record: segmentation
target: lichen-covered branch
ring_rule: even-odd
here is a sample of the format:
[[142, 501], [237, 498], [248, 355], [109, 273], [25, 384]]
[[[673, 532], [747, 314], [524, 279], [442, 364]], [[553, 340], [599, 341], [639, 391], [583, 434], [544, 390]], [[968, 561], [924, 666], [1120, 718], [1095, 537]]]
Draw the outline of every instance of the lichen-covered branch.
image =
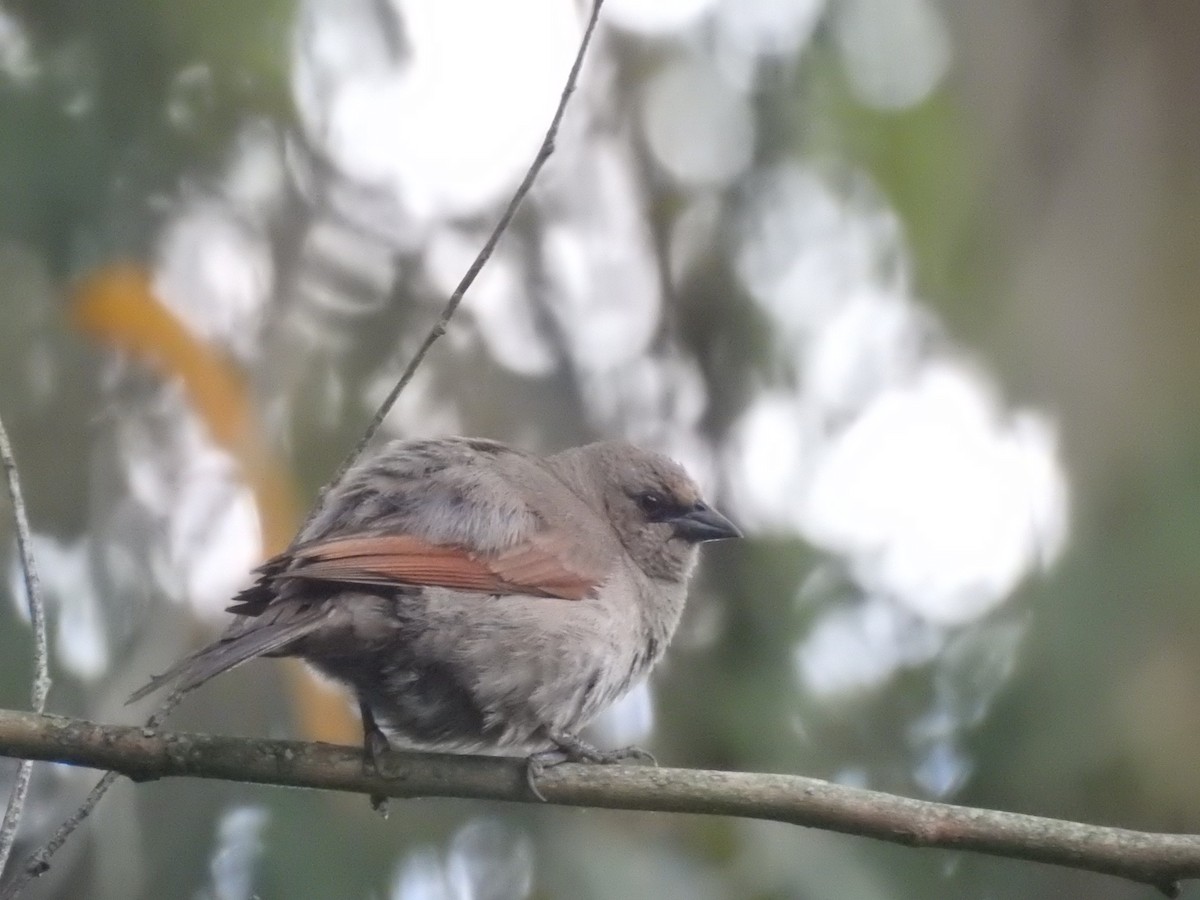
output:
[[[1173, 896], [1178, 880], [1200, 877], [1200, 836], [1149, 833], [912, 799], [798, 776], [663, 768], [566, 764], [547, 771], [537, 784], [549, 804], [748, 817], [848, 833], [912, 846], [971, 851], [1104, 873], [1152, 885]], [[24, 759], [47, 760], [118, 772], [136, 781], [182, 776], [341, 791], [400, 798], [449, 797], [539, 803], [527, 784], [525, 763], [519, 759], [421, 753], [392, 753], [386, 760], [387, 775], [366, 772], [360, 749], [316, 743], [250, 739], [155, 731], [139, 727], [101, 725], [77, 719], [0, 710], [0, 754]], [[40, 860], [30, 859], [25, 869], [37, 868]]]

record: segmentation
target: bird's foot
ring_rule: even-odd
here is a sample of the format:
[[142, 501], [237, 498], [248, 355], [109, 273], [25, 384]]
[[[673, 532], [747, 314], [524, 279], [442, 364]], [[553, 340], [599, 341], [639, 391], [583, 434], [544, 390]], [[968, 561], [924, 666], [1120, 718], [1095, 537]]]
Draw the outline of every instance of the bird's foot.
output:
[[[364, 753], [363, 768], [364, 774], [370, 776], [389, 777], [384, 764], [386, 756], [391, 750], [390, 741], [378, 726], [366, 703], [360, 703], [364, 733], [363, 740], [363, 749]], [[372, 809], [382, 817], [386, 819], [388, 815], [388, 797], [378, 794], [372, 794], [369, 798]]]
[[593, 750], [594, 756], [588, 757], [587, 761], [603, 764], [640, 763], [655, 767], [659, 766], [657, 760], [652, 753], [634, 745], [607, 751]]
[[526, 772], [527, 783], [533, 795], [544, 802], [546, 798], [536, 784], [546, 770], [568, 762], [610, 765], [631, 762], [640, 762], [657, 767], [657, 761], [651, 753], [633, 745], [613, 750], [601, 750], [583, 741], [573, 734], [562, 733], [552, 736], [555, 748], [531, 754], [527, 759]]
[[586, 762], [602, 764], [617, 764], [634, 761], [646, 763], [657, 767], [657, 761], [652, 754], [639, 747], [631, 746], [607, 751], [599, 749], [583, 741], [573, 734], [563, 733], [552, 738], [562, 756], [561, 762]]

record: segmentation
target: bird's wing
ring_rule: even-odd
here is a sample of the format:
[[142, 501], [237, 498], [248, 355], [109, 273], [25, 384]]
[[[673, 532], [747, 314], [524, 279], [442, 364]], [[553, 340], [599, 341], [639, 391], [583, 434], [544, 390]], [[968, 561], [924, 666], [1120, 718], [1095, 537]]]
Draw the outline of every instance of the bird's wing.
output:
[[481, 552], [499, 551], [538, 531], [543, 525], [529, 505], [530, 494], [522, 483], [530, 478], [540, 479], [539, 490], [551, 476], [536, 458], [500, 444], [480, 440], [445, 439], [396, 443], [348, 473], [342, 482], [332, 489], [295, 543], [302, 547], [348, 536], [375, 535], [408, 535], [436, 545], [459, 546]]
[[[297, 545], [261, 566], [257, 583], [236, 597], [229, 611], [256, 617], [275, 604], [319, 599], [320, 586], [436, 587], [487, 594], [522, 594], [579, 601], [595, 594], [608, 571], [613, 549], [605, 543], [609, 528], [593, 521], [596, 514], [539, 459], [500, 444], [480, 440], [450, 439], [396, 443], [353, 472], [331, 493]], [[587, 540], [589, 522], [600, 537]]]
[[475, 553], [458, 546], [436, 544], [412, 535], [354, 535], [306, 544], [262, 566], [260, 583], [239, 597], [230, 611], [253, 615], [266, 608], [259, 590], [281, 581], [320, 582], [344, 585], [438, 587], [489, 594], [523, 594], [573, 600], [587, 599], [599, 588], [599, 578], [567, 563], [564, 543], [542, 532], [503, 552], [488, 554]]

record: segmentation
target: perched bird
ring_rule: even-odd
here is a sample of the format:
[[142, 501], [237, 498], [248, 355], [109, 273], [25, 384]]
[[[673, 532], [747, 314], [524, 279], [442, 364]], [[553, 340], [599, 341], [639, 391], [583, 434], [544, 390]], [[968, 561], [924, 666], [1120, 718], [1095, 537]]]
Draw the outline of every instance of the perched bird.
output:
[[225, 634], [134, 693], [131, 702], [173, 681], [186, 691], [257, 656], [296, 656], [350, 688], [358, 699], [368, 760], [375, 761], [396, 740], [399, 744], [462, 751], [510, 748], [530, 753], [535, 763], [580, 760], [607, 762], [642, 754], [634, 748], [603, 753], [578, 739], [579, 729], [630, 689], [659, 660], [677, 628], [700, 542], [741, 536], [734, 524], [703, 501], [693, 480], [673, 460], [622, 442], [594, 443], [542, 458], [488, 439], [450, 438], [395, 442], [348, 472], [289, 550], [267, 561], [229, 609], [239, 615]]

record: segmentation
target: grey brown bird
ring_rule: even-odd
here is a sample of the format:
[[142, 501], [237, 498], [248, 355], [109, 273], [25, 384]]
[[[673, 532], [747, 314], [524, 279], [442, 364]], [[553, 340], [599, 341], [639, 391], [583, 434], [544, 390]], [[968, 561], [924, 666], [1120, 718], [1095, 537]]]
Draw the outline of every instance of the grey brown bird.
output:
[[741, 536], [730, 521], [703, 501], [693, 480], [672, 459], [622, 442], [593, 443], [543, 458], [487, 439], [450, 438], [395, 442], [348, 472], [289, 550], [267, 561], [229, 609], [239, 615], [225, 634], [134, 693], [131, 702], [173, 681], [186, 691], [257, 656], [297, 656], [351, 689], [358, 699], [368, 759], [375, 760], [391, 743], [457, 751], [509, 749], [533, 753], [532, 760], [616, 761], [640, 750], [601, 752], [579, 740], [578, 731], [650, 671], [677, 629], [700, 542]]

